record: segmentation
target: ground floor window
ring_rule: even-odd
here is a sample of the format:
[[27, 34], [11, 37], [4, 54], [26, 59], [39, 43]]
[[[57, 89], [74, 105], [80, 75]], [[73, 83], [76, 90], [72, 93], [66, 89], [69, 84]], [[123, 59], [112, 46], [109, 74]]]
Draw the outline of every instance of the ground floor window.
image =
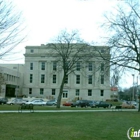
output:
[[54, 89], [52, 89], [52, 95], [55, 95], [56, 90]]
[[44, 89], [42, 88], [40, 88], [40, 95], [43, 95], [44, 93]]
[[65, 98], [68, 98], [68, 91], [63, 91], [63, 96], [61, 97]]
[[104, 90], [101, 90], [100, 92], [100, 96], [104, 96]]
[[78, 89], [76, 89], [76, 91], [75, 95], [78, 96], [80, 95], [80, 90]]
[[29, 88], [29, 94], [32, 94], [32, 88]]
[[92, 96], [92, 90], [90, 88], [88, 91], [88, 96]]

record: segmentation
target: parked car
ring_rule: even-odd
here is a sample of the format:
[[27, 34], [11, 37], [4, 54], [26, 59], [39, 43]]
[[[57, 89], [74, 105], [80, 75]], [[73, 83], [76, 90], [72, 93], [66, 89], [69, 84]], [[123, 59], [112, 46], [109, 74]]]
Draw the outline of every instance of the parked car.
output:
[[37, 105], [41, 106], [46, 105], [46, 102], [42, 100], [31, 100], [33, 101], [26, 102], [26, 104], [31, 105]]
[[8, 100], [7, 98], [0, 98], [0, 104], [5, 104], [9, 101]]
[[100, 107], [107, 108], [112, 106], [112, 104], [102, 101], [98, 101], [97, 103], [96, 101], [95, 107]]
[[57, 100], [54, 99], [54, 100], [47, 101], [46, 105], [51, 106], [55, 106], [57, 104]]
[[96, 101], [89, 101], [89, 105], [91, 108], [95, 108], [96, 104]]
[[137, 107], [135, 105], [128, 102], [123, 102], [122, 104], [122, 108], [131, 109], [135, 109]]
[[72, 107], [85, 107], [89, 106], [89, 101], [87, 100], [77, 100], [77, 101], [72, 103], [71, 106]]
[[19, 98], [15, 99], [17, 98], [13, 99], [7, 102], [8, 106], [9, 105], [22, 104], [24, 104], [28, 101], [21, 99], [17, 99]]
[[63, 103], [63, 106], [72, 106], [70, 105], [74, 102], [69, 101], [65, 101], [67, 102]]

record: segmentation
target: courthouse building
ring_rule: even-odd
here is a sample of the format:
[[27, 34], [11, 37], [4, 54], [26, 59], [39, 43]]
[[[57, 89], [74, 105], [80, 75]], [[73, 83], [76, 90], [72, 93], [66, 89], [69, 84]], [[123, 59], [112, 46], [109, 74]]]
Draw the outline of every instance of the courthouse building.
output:
[[[57, 99], [59, 92], [61, 81], [62, 81], [63, 71], [59, 69], [58, 61], [57, 60], [55, 56], [53, 56], [51, 51], [50, 50], [51, 45], [43, 45], [39, 46], [26, 46], [25, 59], [24, 73], [24, 78], [22, 88], [22, 94], [32, 97], [38, 97], [53, 98]], [[70, 74], [67, 78], [65, 82], [62, 98], [64, 100], [84, 99], [93, 100], [104, 100], [109, 99], [111, 98], [110, 83], [110, 75], [109, 62], [104, 62], [102, 58], [96, 57], [92, 57], [92, 58], [86, 61], [80, 61], [76, 63], [76, 68], [75, 72]], [[110, 57], [110, 52], [105, 50], [108, 50], [106, 46], [96, 46], [104, 56], [105, 53], [106, 57]], [[92, 48], [94, 46], [88, 46]], [[81, 66], [85, 66], [83, 67], [81, 69]]]

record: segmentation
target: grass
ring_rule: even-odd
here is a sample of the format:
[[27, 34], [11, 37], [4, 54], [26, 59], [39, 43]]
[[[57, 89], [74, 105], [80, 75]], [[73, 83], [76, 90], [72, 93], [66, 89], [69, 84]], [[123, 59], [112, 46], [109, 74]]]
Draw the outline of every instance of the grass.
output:
[[[124, 111], [112, 111], [110, 112], [79, 112], [67, 113], [63, 112], [63, 113], [58, 112], [52, 113], [6, 113], [0, 114], [0, 122], [1, 120], [0, 126], [1, 130], [0, 131], [0, 139], [5, 140], [126, 140], [128, 139], [126, 134], [128, 129], [133, 126], [135, 130], [139, 130], [140, 128], [139, 123], [140, 113], [133, 111], [126, 112]], [[9, 106], [12, 107], [16, 107], [14, 106]]]

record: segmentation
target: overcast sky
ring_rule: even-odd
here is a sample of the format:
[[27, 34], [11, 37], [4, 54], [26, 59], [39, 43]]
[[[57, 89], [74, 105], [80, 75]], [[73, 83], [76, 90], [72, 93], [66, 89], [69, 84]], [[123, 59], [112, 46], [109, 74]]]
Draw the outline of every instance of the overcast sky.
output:
[[[60, 31], [65, 29], [70, 30], [75, 30], [75, 29], [79, 30], [80, 34], [81, 34], [81, 38], [88, 42], [92, 42], [92, 41], [100, 43], [102, 45], [106, 45], [102, 43], [100, 38], [104, 36], [103, 31], [100, 27], [104, 20], [103, 15], [107, 12], [113, 12], [114, 7], [119, 3], [123, 3], [122, 2], [121, 0], [12, 0], [16, 7], [18, 9], [23, 12], [24, 21], [27, 27], [25, 31], [27, 32], [28, 36], [26, 39], [27, 41], [17, 46], [15, 50], [14, 51], [20, 50], [19, 57], [18, 55], [19, 60], [13, 61], [12, 60], [7, 62], [16, 63], [24, 63], [24, 59], [23, 54], [25, 50], [24, 47], [28, 45], [36, 45], [45, 44], [51, 41], [53, 37], [58, 35]], [[5, 63], [8, 61], [2, 61]]]
[[[12, 0], [12, 1], [16, 6], [16, 8], [23, 12], [24, 21], [27, 26], [26, 31], [28, 35], [27, 40], [26, 38], [27, 41], [17, 46], [15, 50], [13, 51], [17, 52], [18, 49], [19, 51], [15, 62], [15, 54], [13, 58], [14, 59], [9, 58], [4, 60], [5, 61], [0, 61], [2, 63], [24, 63], [24, 57], [23, 55], [25, 51], [25, 46], [30, 45], [36, 45], [45, 44], [51, 41], [54, 37], [58, 35], [60, 31], [65, 29], [70, 30], [75, 30], [75, 29], [79, 30], [80, 34], [81, 34], [81, 38], [88, 42], [98, 42], [98, 44], [104, 45], [106, 45], [101, 43], [101, 38], [105, 35], [100, 26], [104, 21], [104, 14], [107, 12], [114, 12], [114, 8], [119, 4], [123, 4], [123, 0]], [[127, 80], [125, 84], [129, 84], [132, 85], [132, 82], [127, 82]], [[130, 79], [132, 79], [131, 75], [130, 74]]]

